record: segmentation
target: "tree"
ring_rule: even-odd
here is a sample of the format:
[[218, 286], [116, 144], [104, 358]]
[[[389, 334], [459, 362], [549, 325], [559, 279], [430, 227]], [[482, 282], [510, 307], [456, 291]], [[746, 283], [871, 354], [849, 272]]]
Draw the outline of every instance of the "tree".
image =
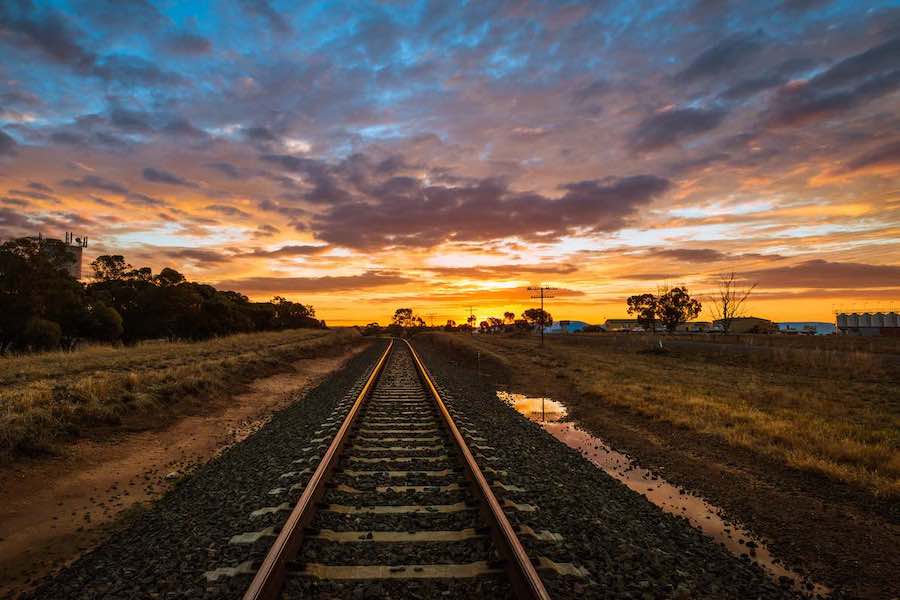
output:
[[126, 278], [126, 274], [132, 269], [131, 265], [126, 263], [123, 255], [100, 255], [91, 264], [94, 280], [99, 282], [116, 281], [122, 280]]
[[444, 327], [445, 332], [446, 331], [454, 331], [457, 327], [457, 325], [455, 321], [451, 319], [448, 319]]
[[634, 295], [627, 298], [628, 314], [635, 315], [638, 324], [646, 330], [655, 332], [658, 309], [658, 299], [654, 294], [644, 293], [645, 294]]
[[506, 311], [503, 315], [503, 320], [504, 324], [513, 324], [515, 320], [515, 313], [510, 311]]
[[503, 324], [503, 320], [496, 317], [488, 317], [489, 327], [494, 330], [501, 328]]
[[[61, 341], [66, 348], [71, 348], [76, 343], [86, 315], [85, 293], [82, 285], [69, 274], [68, 269], [71, 265], [72, 255], [59, 241], [30, 238], [23, 238], [4, 243], [0, 248], [0, 354], [18, 346], [44, 347], [43, 342], [35, 344], [26, 339], [26, 329], [32, 320], [37, 319], [54, 323], [60, 332], [60, 340], [55, 343], [57, 348]], [[40, 322], [33, 326], [46, 333], [49, 328]], [[36, 329], [30, 333], [36, 335], [40, 332]], [[42, 335], [41, 340], [49, 339]]]
[[678, 325], [696, 317], [701, 313], [702, 305], [698, 300], [691, 298], [686, 288], [682, 286], [667, 290], [659, 296], [656, 303], [657, 317], [667, 331], [674, 332]]
[[165, 287], [178, 285], [179, 284], [185, 282], [185, 277], [177, 271], [171, 268], [166, 267], [155, 277], [155, 281], [161, 286]]
[[412, 327], [414, 323], [413, 308], [399, 308], [395, 310], [392, 323], [401, 327], [406, 328]]
[[473, 315], [469, 314], [471, 315], [467, 318], [467, 324], [470, 330], [474, 328], [477, 321], [477, 318]]
[[712, 305], [711, 312], [714, 320], [722, 325], [723, 333], [728, 333], [734, 320], [744, 315], [744, 304], [757, 286], [756, 281], [748, 287], [740, 287], [735, 272], [719, 275], [718, 290], [710, 298]]
[[522, 313], [522, 318], [532, 327], [540, 326], [542, 327], [552, 325], [553, 321], [552, 315], [548, 312], [539, 308], [529, 308]]

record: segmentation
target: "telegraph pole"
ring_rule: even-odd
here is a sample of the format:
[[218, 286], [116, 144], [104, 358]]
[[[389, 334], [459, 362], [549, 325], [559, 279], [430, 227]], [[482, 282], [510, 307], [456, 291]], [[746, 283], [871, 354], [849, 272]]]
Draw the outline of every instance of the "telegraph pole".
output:
[[541, 302], [541, 310], [540, 329], [541, 333], [540, 344], [542, 347], [544, 344], [544, 302], [545, 298], [550, 299], [555, 297], [545, 293], [549, 291], [556, 290], [557, 288], [542, 286], [537, 286], [535, 287], [529, 287], [528, 290], [539, 292], [539, 295], [532, 295], [531, 298], [535, 299], [540, 298]]
[[[472, 331], [474, 331], [475, 326], [475, 322], [478, 319], [474, 319], [474, 308], [475, 307], [471, 306], [468, 308], [471, 319], [470, 320], [472, 323]], [[467, 321], [467, 325], [468, 323], [470, 321]]]

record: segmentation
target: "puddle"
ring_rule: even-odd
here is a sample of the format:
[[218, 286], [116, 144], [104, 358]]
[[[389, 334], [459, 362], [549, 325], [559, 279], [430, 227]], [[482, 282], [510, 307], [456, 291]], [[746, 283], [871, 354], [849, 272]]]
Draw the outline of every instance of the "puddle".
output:
[[549, 398], [529, 397], [520, 394], [498, 391], [496, 396], [530, 419], [541, 424], [543, 428], [568, 446], [575, 449], [601, 469], [634, 491], [641, 494], [665, 511], [687, 518], [691, 524], [738, 556], [746, 555], [776, 579], [786, 577], [792, 580], [796, 590], [827, 597], [830, 590], [826, 586], [812, 583], [801, 575], [783, 566], [771, 553], [765, 544], [747, 530], [724, 519], [720, 509], [701, 498], [687, 493], [644, 468], [639, 467], [626, 455], [614, 450], [601, 439], [577, 427], [573, 423], [561, 420], [569, 413], [564, 404]]

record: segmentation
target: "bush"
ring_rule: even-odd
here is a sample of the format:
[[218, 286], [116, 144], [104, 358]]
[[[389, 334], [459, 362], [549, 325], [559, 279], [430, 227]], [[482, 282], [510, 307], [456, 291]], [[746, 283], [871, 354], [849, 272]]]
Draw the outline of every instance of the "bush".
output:
[[44, 319], [38, 318], [33, 318], [27, 323], [23, 333], [23, 341], [25, 345], [33, 350], [53, 350], [59, 348], [62, 336], [62, 330], [58, 323]]
[[113, 308], [101, 304], [94, 308], [91, 337], [102, 341], [113, 342], [119, 339], [122, 335], [124, 331], [123, 320], [120, 314]]

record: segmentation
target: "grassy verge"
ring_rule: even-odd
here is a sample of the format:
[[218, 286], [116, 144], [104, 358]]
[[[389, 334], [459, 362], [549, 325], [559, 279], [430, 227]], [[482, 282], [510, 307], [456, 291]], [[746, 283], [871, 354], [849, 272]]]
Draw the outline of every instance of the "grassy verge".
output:
[[188, 343], [153, 342], [130, 348], [95, 347], [72, 353], [50, 353], [0, 360], [0, 464], [18, 455], [47, 451], [63, 438], [75, 436], [88, 427], [118, 425], [127, 416], [137, 414], [157, 414], [186, 401], [201, 401], [216, 394], [232, 394], [236, 386], [286, 368], [288, 362], [343, 347], [359, 339], [355, 330], [298, 330], [234, 335], [204, 342]]
[[858, 348], [847, 354], [850, 364], [868, 365], [867, 369], [823, 368], [816, 361], [831, 349], [810, 348], [811, 355], [804, 360], [801, 348], [775, 348], [770, 352], [747, 355], [735, 349], [728, 350], [687, 343], [662, 352], [649, 352], [646, 343], [610, 343], [610, 338], [573, 336], [548, 339], [545, 349], [537, 349], [533, 339], [496, 336], [470, 336], [458, 343], [500, 355], [507, 363], [526, 370], [532, 363], [548, 366], [584, 394], [583, 402], [603, 401], [686, 430], [716, 436], [728, 444], [775, 458], [791, 468], [819, 473], [851, 484], [878, 497], [900, 498], [900, 390], [890, 360], [862, 355]]

